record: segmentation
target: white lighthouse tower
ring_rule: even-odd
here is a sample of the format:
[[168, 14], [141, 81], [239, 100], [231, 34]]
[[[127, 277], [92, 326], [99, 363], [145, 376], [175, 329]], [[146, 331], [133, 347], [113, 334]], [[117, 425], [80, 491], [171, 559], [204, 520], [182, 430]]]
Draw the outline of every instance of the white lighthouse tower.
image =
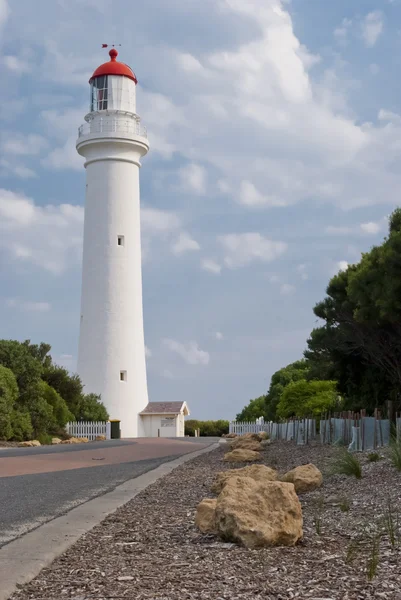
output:
[[149, 150], [147, 135], [136, 112], [136, 76], [129, 66], [116, 60], [118, 53], [114, 48], [109, 52], [110, 60], [96, 69], [90, 80], [90, 111], [85, 118], [86, 123], [80, 127], [76, 147], [79, 154], [85, 157], [86, 183], [82, 285], [78, 371], [87, 392], [99, 393], [112, 419], [120, 419], [122, 437], [135, 437], [144, 435], [139, 414], [148, 403], [143, 321], [141, 255], [139, 171], [140, 160]]

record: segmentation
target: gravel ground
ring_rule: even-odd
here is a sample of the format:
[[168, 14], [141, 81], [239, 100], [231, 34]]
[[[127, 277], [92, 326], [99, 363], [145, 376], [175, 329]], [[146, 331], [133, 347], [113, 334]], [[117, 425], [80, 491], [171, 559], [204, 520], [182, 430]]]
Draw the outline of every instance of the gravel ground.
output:
[[[12, 600], [47, 599], [104, 600], [114, 598], [134, 600], [285, 600], [295, 598], [314, 600], [349, 600], [378, 599], [401, 600], [401, 534], [397, 526], [401, 492], [401, 476], [384, 456], [379, 462], [369, 463], [366, 456], [359, 455], [363, 468], [363, 479], [330, 474], [330, 464], [340, 450], [330, 447], [314, 446], [298, 447], [291, 443], [275, 442], [264, 452], [264, 463], [283, 472], [298, 465], [313, 462], [324, 472], [324, 484], [321, 489], [301, 496], [304, 518], [304, 540], [294, 548], [272, 548], [252, 550], [221, 542], [212, 536], [201, 535], [194, 527], [194, 516], [197, 503], [205, 497], [211, 497], [210, 486], [216, 472], [229, 468], [222, 463], [222, 449], [203, 455], [183, 465], [150, 487], [87, 534], [34, 580], [12, 596]], [[391, 503], [394, 527], [385, 526], [384, 520], [388, 508]], [[394, 548], [391, 543], [389, 530], [394, 530]], [[375, 576], [369, 582], [368, 571]]]

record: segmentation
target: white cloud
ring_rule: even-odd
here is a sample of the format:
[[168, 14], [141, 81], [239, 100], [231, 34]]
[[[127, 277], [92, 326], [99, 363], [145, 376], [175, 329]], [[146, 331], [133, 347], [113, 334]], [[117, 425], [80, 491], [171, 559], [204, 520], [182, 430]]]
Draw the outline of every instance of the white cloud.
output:
[[29, 72], [31, 70], [31, 66], [26, 62], [20, 59], [19, 57], [11, 55], [7, 55], [3, 57], [3, 63], [8, 70], [17, 74], [21, 74]]
[[14, 132], [5, 132], [1, 138], [1, 149], [4, 154], [9, 155], [17, 155], [21, 156], [26, 155], [33, 155], [40, 154], [48, 145], [47, 141], [43, 136], [35, 134], [30, 134], [26, 135]]
[[184, 167], [180, 168], [179, 173], [180, 182], [180, 186], [181, 190], [195, 193], [202, 196], [206, 191], [206, 184], [207, 174], [206, 169], [202, 166], [194, 163], [190, 163]]
[[386, 216], [384, 218], [376, 222], [368, 222], [357, 225], [331, 226], [327, 226], [325, 229], [325, 233], [329, 235], [338, 236], [363, 235], [361, 234], [374, 235], [379, 233], [379, 232], [384, 230], [388, 221]]
[[284, 253], [287, 248], [287, 243], [279, 241], [274, 241], [264, 237], [259, 232], [251, 232], [253, 233], [230, 234], [219, 236], [218, 240], [225, 252], [224, 261], [227, 267], [233, 269], [245, 266], [256, 260], [267, 262], [273, 261]]
[[176, 231], [181, 225], [179, 217], [172, 212], [146, 207], [141, 208], [141, 226], [144, 233], [149, 234], [162, 234]]
[[347, 270], [349, 265], [347, 261], [343, 260], [336, 262], [336, 268], [335, 272], [337, 273], [338, 269], [340, 271], [345, 271]]
[[252, 182], [246, 180], [241, 182], [238, 198], [239, 203], [245, 206], [253, 207], [264, 206], [283, 206], [286, 204], [284, 202], [273, 196], [261, 194]]
[[8, 298], [6, 301], [6, 305], [11, 308], [16, 308], [14, 309], [20, 310], [24, 312], [48, 312], [51, 308], [51, 304], [47, 302], [35, 302], [22, 300], [18, 298]]
[[60, 274], [69, 266], [74, 263], [79, 263], [81, 256], [83, 221], [83, 208], [69, 204], [37, 206], [32, 199], [8, 190], [0, 189], [0, 246], [14, 258], [34, 264], [55, 274]]
[[297, 271], [302, 280], [305, 281], [309, 279], [309, 276], [307, 271], [307, 267], [305, 264], [301, 264], [297, 266]]
[[295, 292], [296, 288], [292, 285], [287, 283], [285, 283], [280, 286], [280, 294], [283, 295], [289, 295]]
[[224, 339], [224, 337], [222, 333], [220, 332], [215, 332], [215, 336], [216, 340], [220, 341]]
[[222, 269], [221, 267], [218, 263], [211, 259], [203, 259], [201, 262], [201, 268], [204, 270], [214, 274], [218, 275], [220, 274]]
[[179, 355], [187, 364], [192, 365], [208, 365], [209, 363], [210, 357], [209, 353], [200, 349], [198, 343], [194, 341], [191, 341], [186, 344], [177, 341], [172, 339], [165, 339], [164, 342], [165, 346], [171, 351]]
[[7, 0], [0, 0], [0, 27], [4, 25], [9, 15], [10, 11]]
[[345, 17], [342, 21], [341, 26], [336, 28], [334, 31], [334, 36], [337, 42], [341, 45], [346, 45], [349, 31], [352, 25], [353, 21]]
[[366, 15], [361, 25], [362, 31], [362, 36], [367, 47], [373, 47], [377, 42], [379, 38], [383, 32], [384, 25], [383, 20], [383, 13], [378, 10], [373, 11]]
[[177, 240], [172, 244], [171, 249], [174, 254], [178, 256], [187, 252], [200, 250], [200, 246], [198, 242], [192, 238], [190, 235], [183, 231], [179, 236]]
[[6, 175], [11, 174], [22, 179], [35, 178], [37, 177], [37, 174], [31, 169], [21, 164], [15, 164], [15, 161], [11, 162], [4, 159], [0, 159], [0, 175]]
[[366, 223], [362, 223], [360, 226], [361, 230], [365, 233], [370, 234], [377, 234], [382, 228], [380, 223], [372, 222], [368, 222]]

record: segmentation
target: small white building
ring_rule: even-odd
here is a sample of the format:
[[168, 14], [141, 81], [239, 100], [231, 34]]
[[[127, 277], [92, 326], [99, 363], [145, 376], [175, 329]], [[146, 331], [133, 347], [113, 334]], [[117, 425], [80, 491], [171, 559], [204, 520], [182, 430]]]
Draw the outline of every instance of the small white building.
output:
[[190, 413], [186, 402], [150, 402], [140, 414], [143, 426], [144, 434], [147, 437], [185, 437], [185, 429], [184, 420]]

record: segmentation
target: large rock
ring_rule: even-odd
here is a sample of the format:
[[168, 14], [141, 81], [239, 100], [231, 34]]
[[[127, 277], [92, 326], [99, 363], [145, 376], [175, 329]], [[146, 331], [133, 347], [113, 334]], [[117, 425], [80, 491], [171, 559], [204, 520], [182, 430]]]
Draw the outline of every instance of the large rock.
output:
[[98, 435], [97, 437], [96, 435], [95, 441], [106, 441], [107, 439], [105, 435]]
[[204, 499], [198, 504], [195, 519], [195, 523], [199, 530], [203, 533], [217, 533], [216, 527], [215, 514], [217, 499]]
[[249, 548], [255, 548], [267, 546], [294, 546], [303, 536], [303, 522], [301, 505], [294, 488], [293, 484], [275, 481], [267, 482], [260, 482], [246, 477], [231, 477], [226, 483], [217, 500], [215, 515], [216, 526], [222, 538], [228, 541], [238, 542]]
[[90, 439], [86, 438], [80, 438], [72, 437], [70, 438], [61, 442], [63, 444], [75, 444], [88, 443]]
[[52, 439], [52, 445], [57, 445], [61, 443], [63, 441], [60, 438], [54, 437]]
[[263, 431], [258, 433], [258, 440], [262, 442], [264, 440], [269, 440], [269, 436], [267, 432]]
[[240, 449], [238, 448], [256, 451], [261, 451], [262, 449], [261, 443], [257, 440], [247, 437], [248, 438], [242, 437], [240, 437], [231, 442], [231, 450]]
[[234, 433], [229, 433], [227, 434], [223, 434], [222, 438], [223, 437], [229, 439], [233, 439], [238, 437], [238, 434]]
[[280, 478], [284, 482], [289, 482], [294, 484], [295, 490], [298, 493], [302, 493], [314, 490], [318, 488], [322, 485], [323, 479], [322, 473], [320, 471], [315, 465], [311, 464], [299, 466], [288, 472]]
[[264, 465], [251, 465], [237, 469], [231, 469], [218, 473], [215, 481], [212, 487], [212, 491], [217, 494], [219, 494], [228, 480], [232, 477], [248, 477], [256, 481], [263, 482], [270, 481], [274, 481], [278, 479], [278, 475], [277, 471]]
[[41, 446], [41, 443], [37, 440], [26, 440], [28, 441], [19, 442], [18, 446], [21, 447], [36, 447]]
[[241, 448], [239, 448], [225, 454], [223, 461], [227, 462], [234, 462], [238, 463], [245, 462], [255, 462], [261, 460], [261, 456], [259, 452]]

